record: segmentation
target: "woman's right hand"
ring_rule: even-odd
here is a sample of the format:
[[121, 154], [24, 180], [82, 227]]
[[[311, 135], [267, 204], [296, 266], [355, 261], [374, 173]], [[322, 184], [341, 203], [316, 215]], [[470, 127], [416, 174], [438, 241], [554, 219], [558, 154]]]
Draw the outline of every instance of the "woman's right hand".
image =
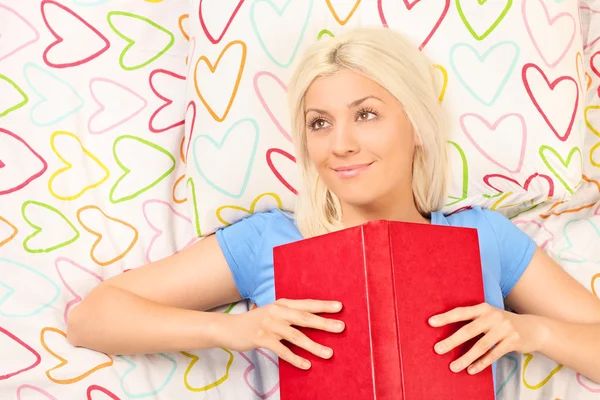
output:
[[293, 326], [316, 329], [334, 333], [343, 332], [345, 325], [342, 321], [321, 317], [315, 314], [339, 312], [342, 307], [341, 303], [333, 301], [279, 299], [273, 303], [241, 314], [230, 315], [226, 328], [227, 331], [222, 339], [223, 347], [236, 351], [244, 352], [258, 348], [268, 349], [284, 360], [301, 369], [310, 369], [310, 362], [294, 353], [280, 341], [285, 340], [321, 358], [328, 359], [333, 355], [333, 350], [315, 342]]

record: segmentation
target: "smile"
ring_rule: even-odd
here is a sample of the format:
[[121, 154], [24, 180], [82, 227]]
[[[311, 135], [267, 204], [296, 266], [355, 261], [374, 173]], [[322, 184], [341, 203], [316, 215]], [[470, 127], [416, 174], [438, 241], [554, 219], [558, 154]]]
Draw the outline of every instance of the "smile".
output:
[[333, 169], [340, 178], [345, 179], [356, 177], [368, 169], [373, 163], [372, 161], [371, 163], [359, 164], [344, 166], [338, 167]]

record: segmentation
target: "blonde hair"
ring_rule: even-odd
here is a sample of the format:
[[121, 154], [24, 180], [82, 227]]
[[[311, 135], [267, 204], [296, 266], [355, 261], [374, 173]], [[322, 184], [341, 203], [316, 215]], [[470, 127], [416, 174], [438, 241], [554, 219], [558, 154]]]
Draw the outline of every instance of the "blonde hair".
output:
[[348, 31], [345, 35], [319, 41], [309, 48], [297, 67], [288, 87], [289, 105], [292, 118], [292, 134], [301, 181], [298, 196], [295, 216], [300, 233], [307, 238], [341, 229], [341, 205], [339, 199], [326, 187], [309, 158], [306, 141], [306, 128], [304, 99], [306, 91], [316, 78], [331, 75], [345, 68], [362, 74], [380, 85], [392, 94], [402, 105], [420, 143], [414, 152], [412, 185], [414, 201], [419, 212], [426, 217], [443, 206], [448, 185], [447, 124], [439, 99], [440, 87], [434, 67], [427, 57], [413, 44], [400, 34], [388, 28], [359, 28]]

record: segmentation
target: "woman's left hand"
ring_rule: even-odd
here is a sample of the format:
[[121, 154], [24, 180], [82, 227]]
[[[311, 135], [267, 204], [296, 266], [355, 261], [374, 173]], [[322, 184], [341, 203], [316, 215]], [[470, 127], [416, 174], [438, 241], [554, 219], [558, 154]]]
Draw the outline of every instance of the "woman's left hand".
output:
[[463, 321], [472, 321], [462, 327], [449, 337], [437, 343], [434, 348], [438, 354], [445, 354], [460, 345], [482, 334], [484, 335], [462, 356], [450, 364], [452, 372], [459, 372], [467, 368], [468, 374], [474, 374], [480, 372], [507, 353], [514, 351], [521, 353], [528, 353], [538, 350], [542, 326], [539, 318], [531, 315], [521, 315], [496, 308], [486, 303], [470, 307], [459, 307], [445, 313], [434, 316], [429, 320], [430, 326], [437, 327]]

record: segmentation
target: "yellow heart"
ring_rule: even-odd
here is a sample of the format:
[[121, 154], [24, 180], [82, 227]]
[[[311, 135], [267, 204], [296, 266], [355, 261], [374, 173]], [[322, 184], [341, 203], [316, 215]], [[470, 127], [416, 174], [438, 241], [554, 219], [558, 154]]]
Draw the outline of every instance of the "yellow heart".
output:
[[590, 163], [594, 166], [600, 168], [600, 158], [597, 162], [594, 158], [594, 154], [596, 151], [596, 150], [600, 149], [600, 142], [599, 142], [591, 148], [590, 153]]
[[600, 105], [589, 105], [591, 106], [587, 106], [584, 110], [584, 120], [586, 125], [596, 136], [600, 137], [600, 133], [591, 123], [588, 118], [588, 112], [591, 111], [596, 110], [600, 110]]
[[[99, 186], [107, 180], [111, 174], [104, 164], [95, 156], [84, 147], [78, 136], [70, 132], [62, 131], [55, 131], [51, 137], [50, 142], [52, 150], [62, 162], [66, 166], [57, 170], [49, 179], [48, 184], [48, 188], [52, 196], [61, 200], [74, 200], [82, 196], [87, 191]], [[60, 154], [55, 145], [55, 140], [59, 135], [67, 136], [77, 141], [83, 153], [103, 170], [104, 176], [98, 181], [83, 187], [79, 192], [74, 195], [61, 195], [56, 192], [53, 187], [54, 180], [61, 174], [73, 168], [73, 165]]]
[[443, 101], [446, 91], [448, 82], [448, 75], [447, 71], [443, 66], [438, 64], [434, 64], [434, 67], [439, 70], [442, 74], [443, 79], [443, 83], [440, 94], [438, 99], [440, 103], [441, 102]]
[[265, 193], [261, 194], [254, 199], [251, 204], [249, 210], [242, 207], [233, 205], [227, 205], [219, 207], [216, 211], [216, 215], [219, 221], [226, 226], [230, 225], [232, 224], [228, 222], [221, 217], [221, 212], [226, 209], [231, 209], [244, 212], [248, 214], [253, 214], [256, 206], [259, 201], [264, 197], [269, 196], [273, 198], [276, 202], [279, 209], [283, 208], [281, 199], [277, 194], [270, 192]]
[[600, 273], [599, 273], [595, 275], [594, 275], [591, 280], [591, 288], [592, 292], [595, 296], [600, 297], [596, 290], [595, 284], [596, 282], [596, 280], [600, 279]]
[[551, 378], [563, 368], [563, 364], [558, 364], [549, 374], [546, 378], [545, 378], [539, 383], [535, 385], [530, 384], [526, 381], [525, 376], [526, 369], [533, 358], [533, 355], [529, 353], [524, 353], [525, 359], [523, 364], [522, 377], [523, 383], [528, 389], [535, 390], [539, 389], [545, 385]]
[[184, 373], [184, 383], [187, 389], [193, 392], [202, 392], [207, 391], [213, 388], [218, 386], [227, 380], [229, 376], [229, 372], [234, 359], [232, 352], [226, 349], [222, 348], [220, 349], [225, 351], [229, 356], [226, 368], [225, 374], [216, 381], [204, 386], [200, 387], [195, 387], [191, 386], [188, 382], [188, 377], [193, 367], [200, 358], [194, 354], [186, 352], [180, 352], [185, 356], [191, 358], [192, 360], [186, 369]]

